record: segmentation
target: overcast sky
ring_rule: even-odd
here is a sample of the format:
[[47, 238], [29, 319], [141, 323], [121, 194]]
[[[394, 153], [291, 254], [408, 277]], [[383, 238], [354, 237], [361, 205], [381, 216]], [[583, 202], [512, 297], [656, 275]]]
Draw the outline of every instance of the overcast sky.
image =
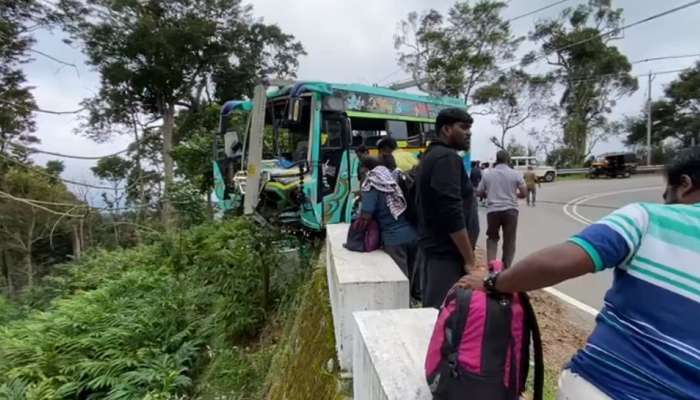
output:
[[[294, 2], [275, 0], [253, 0], [254, 14], [268, 23], [275, 23], [302, 42], [308, 54], [300, 60], [298, 79], [386, 85], [406, 78], [407, 74], [398, 68], [392, 40], [399, 22], [410, 12], [434, 8], [442, 12], [455, 2], [443, 0], [298, 0]], [[81, 100], [96, 93], [99, 87], [99, 76], [83, 63], [85, 59], [79, 50], [63, 44], [61, 32], [39, 32], [35, 48], [76, 64], [79, 70], [60, 65], [40, 56], [24, 67], [39, 106], [44, 109], [61, 110], [77, 109]], [[630, 28], [616, 44], [631, 61], [655, 57], [700, 53], [700, 6], [695, 6], [636, 27]], [[61, 116], [37, 114], [37, 136], [42, 139], [41, 148], [64, 153], [99, 156], [123, 149], [129, 142], [129, 137], [118, 137], [108, 143], [97, 144], [74, 132], [77, 122], [74, 115]], [[613, 5], [624, 8], [625, 23], [633, 22], [684, 3], [688, 0], [661, 1], [645, 0], [616, 0]], [[487, 139], [498, 131], [486, 117], [477, 117], [473, 130], [473, 159], [491, 159], [496, 150]], [[640, 90], [618, 103], [612, 118], [620, 119], [625, 115], [638, 114], [646, 99], [646, 76], [640, 79]], [[513, 22], [514, 34], [526, 35], [537, 19], [552, 17], [568, 6], [583, 2], [572, 0], [542, 12]], [[678, 69], [692, 65], [695, 60], [687, 58], [634, 64], [633, 74]], [[89, 169], [95, 162], [67, 160], [63, 177], [88, 182], [95, 182]], [[551, 0], [512, 0], [504, 15], [507, 19], [555, 2]], [[652, 96], [662, 96], [663, 87], [678, 74], [656, 76], [652, 86]], [[595, 153], [623, 148], [618, 139], [598, 146]], [[528, 144], [524, 128], [513, 133], [521, 143]], [[521, 49], [523, 53], [533, 49], [533, 44], [526, 42]], [[53, 157], [36, 156], [35, 160], [40, 164]]]

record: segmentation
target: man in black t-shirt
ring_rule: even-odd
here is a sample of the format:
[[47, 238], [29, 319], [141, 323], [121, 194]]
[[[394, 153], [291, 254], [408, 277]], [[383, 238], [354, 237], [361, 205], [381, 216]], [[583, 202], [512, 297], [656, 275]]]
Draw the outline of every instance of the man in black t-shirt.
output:
[[471, 135], [472, 117], [464, 110], [457, 108], [450, 108], [440, 112], [436, 120], [437, 140], [432, 142], [422, 157], [417, 176], [416, 205], [418, 217], [418, 231], [420, 255], [419, 260], [422, 276], [422, 301], [424, 306], [439, 308], [448, 291], [475, 264], [472, 244], [467, 229], [471, 225], [474, 212], [474, 190], [465, 170], [462, 159], [456, 151], [466, 149]]

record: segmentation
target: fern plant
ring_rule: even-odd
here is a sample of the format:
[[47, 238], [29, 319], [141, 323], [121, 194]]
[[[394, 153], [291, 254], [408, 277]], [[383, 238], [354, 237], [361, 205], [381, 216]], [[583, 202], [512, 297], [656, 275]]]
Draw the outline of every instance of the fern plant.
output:
[[221, 224], [200, 226], [190, 231], [164, 238], [160, 243], [131, 250], [93, 253], [77, 263], [62, 267], [59, 274], [43, 282], [48, 294], [26, 300], [38, 309], [26, 317], [6, 324], [0, 329], [0, 398], [21, 399], [143, 399], [168, 399], [186, 396], [191, 390], [199, 365], [208, 358], [205, 349], [209, 343], [218, 343], [221, 348], [256, 334], [266, 318], [266, 271], [276, 269], [280, 262], [279, 251], [269, 243], [279, 239], [278, 233], [271, 233], [244, 218]]

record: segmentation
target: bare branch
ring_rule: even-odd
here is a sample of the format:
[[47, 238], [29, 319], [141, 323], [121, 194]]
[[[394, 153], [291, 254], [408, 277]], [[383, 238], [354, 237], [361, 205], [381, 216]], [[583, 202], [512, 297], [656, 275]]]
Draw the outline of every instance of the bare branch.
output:
[[[32, 107], [31, 110], [37, 112], [55, 115], [62, 115], [77, 114], [87, 109], [84, 107], [76, 110], [64, 111], [57, 111], [45, 109], [37, 107]], [[16, 108], [21, 109], [26, 108], [22, 105], [18, 104], [2, 99], [0, 99], [0, 103], [15, 107]]]
[[80, 74], [77, 66], [73, 63], [67, 62], [59, 59], [53, 56], [38, 50], [34, 49], [30, 49], [30, 51], [34, 53], [42, 56], [60, 64], [73, 68], [76, 72], [76, 74], [80, 79]]

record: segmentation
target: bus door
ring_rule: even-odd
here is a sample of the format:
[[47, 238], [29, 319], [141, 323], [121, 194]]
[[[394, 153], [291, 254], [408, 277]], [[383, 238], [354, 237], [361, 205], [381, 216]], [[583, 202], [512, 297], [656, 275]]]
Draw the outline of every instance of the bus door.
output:
[[323, 224], [345, 222], [348, 195], [350, 191], [350, 175], [349, 140], [348, 118], [342, 113], [336, 112], [323, 112], [321, 121], [320, 138], [320, 149], [319, 160], [316, 166], [318, 170], [318, 199], [323, 205]]

